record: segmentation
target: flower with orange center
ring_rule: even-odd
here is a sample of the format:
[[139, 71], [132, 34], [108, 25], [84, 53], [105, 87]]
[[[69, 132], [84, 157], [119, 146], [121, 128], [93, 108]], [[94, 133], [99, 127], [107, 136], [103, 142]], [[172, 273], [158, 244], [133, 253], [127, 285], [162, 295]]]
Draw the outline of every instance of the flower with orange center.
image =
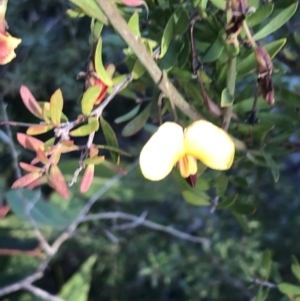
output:
[[8, 27], [7, 23], [5, 19], [5, 15], [7, 6], [7, 0], [3, 0], [1, 1], [0, 2], [0, 65], [4, 65], [8, 63], [13, 59], [16, 57], [15, 50], [17, 46], [21, 43], [21, 39], [16, 38], [11, 36], [7, 31], [7, 27]]
[[230, 168], [233, 162], [235, 150], [234, 144], [231, 138], [224, 130], [205, 120], [200, 120], [193, 123], [184, 130], [181, 126], [173, 122], [167, 122], [160, 126], [158, 130], [149, 140], [143, 148], [140, 155], [140, 165], [142, 173], [145, 178], [154, 181], [159, 181], [166, 177], [171, 171], [174, 165], [177, 163], [181, 176], [189, 180], [191, 185], [195, 185], [197, 170], [197, 159], [210, 168], [217, 170], [225, 170]]

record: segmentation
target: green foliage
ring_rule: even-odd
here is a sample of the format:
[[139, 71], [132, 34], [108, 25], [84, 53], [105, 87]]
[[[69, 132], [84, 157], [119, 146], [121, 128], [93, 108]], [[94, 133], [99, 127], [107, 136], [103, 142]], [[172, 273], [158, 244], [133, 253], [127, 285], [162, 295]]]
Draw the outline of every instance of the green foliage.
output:
[[[192, 300], [219, 301], [251, 300], [255, 301], [296, 300], [300, 298], [300, 269], [296, 257], [300, 259], [299, 232], [299, 118], [300, 89], [299, 85], [300, 55], [299, 12], [298, 1], [247, 1], [256, 11], [246, 11], [245, 19], [255, 41], [266, 50], [272, 60], [271, 74], [275, 93], [275, 107], [270, 107], [260, 89], [253, 123], [249, 122], [258, 76], [258, 61], [244, 28], [238, 33], [237, 44], [231, 43], [228, 33], [230, 21], [225, 0], [168, 1], [164, 0], [147, 1], [149, 18], [142, 6], [128, 6], [122, 1], [113, 1], [135, 37], [152, 56], [167, 78], [155, 83], [132, 47], [124, 42], [95, 0], [43, 1], [22, 0], [17, 2], [9, 1], [7, 17], [11, 34], [22, 38], [22, 43], [16, 51], [17, 57], [3, 68], [3, 77], [0, 83], [10, 120], [35, 124], [25, 128], [10, 127], [18, 143], [16, 156], [26, 174], [15, 182], [15, 168], [4, 126], [0, 130], [1, 181], [0, 194], [0, 257], [1, 265], [0, 288], [34, 273], [45, 257], [31, 224], [35, 223], [50, 245], [73, 221], [89, 200], [103, 191], [90, 213], [126, 212], [138, 216], [136, 221], [118, 219], [96, 220], [80, 223], [73, 236], [55, 253], [44, 276], [35, 285], [66, 300], [121, 300]], [[184, 127], [192, 122], [184, 110], [172, 110], [172, 93], [162, 95], [160, 87], [170, 80], [188, 103], [187, 110], [199, 113], [219, 127], [228, 111], [231, 119], [228, 131], [235, 140], [236, 154], [233, 168], [225, 172], [210, 170], [198, 162], [197, 185], [192, 189], [176, 170], [161, 182], [151, 182], [143, 178], [136, 161], [141, 148], [159, 125], [160, 116], [165, 121], [177, 118]], [[190, 33], [190, 17], [196, 11], [201, 18], [195, 23], [193, 34], [197, 59], [202, 67], [195, 79]], [[211, 115], [199, 83], [199, 76], [210, 100], [223, 111], [220, 118]], [[208, 243], [194, 243], [169, 234], [172, 229], [177, 229], [189, 236], [208, 239]], [[129, 72], [131, 76], [104, 111], [100, 110], [106, 95], [113, 95], [115, 87], [127, 78]], [[9, 300], [39, 300], [26, 292], [20, 291], [3, 298]], [[61, 129], [72, 121], [75, 125], [59, 144]], [[157, 231], [143, 223], [145, 219], [164, 226], [164, 232]], [[78, 166], [83, 169], [73, 186], [68, 187]], [[81, 69], [85, 84], [76, 82], [75, 77]], [[12, 182], [15, 188], [41, 188], [10, 190]], [[93, 143], [87, 147], [87, 141], [94, 135]], [[227, 63], [236, 57], [236, 66]]]

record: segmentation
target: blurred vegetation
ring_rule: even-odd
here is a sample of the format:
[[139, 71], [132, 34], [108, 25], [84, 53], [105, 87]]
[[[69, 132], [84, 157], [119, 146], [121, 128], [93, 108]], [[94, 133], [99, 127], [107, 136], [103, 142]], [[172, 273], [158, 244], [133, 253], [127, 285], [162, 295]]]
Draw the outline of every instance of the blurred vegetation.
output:
[[[298, 6], [294, 15], [280, 28], [263, 39], [261, 46], [286, 38], [285, 46], [275, 55], [273, 80], [275, 89], [275, 106], [271, 107], [259, 97], [257, 118], [261, 121], [253, 127], [244, 121], [252, 106], [256, 83], [255, 61], [244, 69], [239, 67], [254, 50], [240, 42], [236, 91], [233, 109], [240, 121], [232, 120], [228, 132], [245, 143], [247, 151], [237, 152], [233, 168], [225, 173], [207, 170], [199, 177], [195, 190], [191, 190], [183, 180], [179, 179], [177, 171], [161, 182], [151, 182], [144, 179], [137, 165], [125, 177], [121, 177], [93, 206], [91, 213], [99, 213], [120, 211], [138, 216], [147, 212], [146, 219], [175, 228], [191, 235], [208, 238], [211, 244], [197, 244], [139, 225], [125, 230], [117, 229], [116, 225], [129, 222], [114, 219], [87, 222], [80, 225], [72, 238], [65, 242], [52, 259], [43, 277], [34, 284], [52, 294], [59, 294], [63, 299], [77, 301], [85, 300], [118, 301], [137, 300], [190, 301], [300, 300], [300, 268], [297, 261], [300, 257], [299, 231], [300, 225], [299, 149], [300, 63], [300, 10]], [[9, 32], [14, 36], [23, 38], [16, 57], [10, 64], [1, 67], [0, 85], [10, 120], [21, 122], [39, 122], [26, 109], [19, 94], [21, 84], [28, 86], [37, 100], [48, 101], [56, 88], [61, 88], [64, 96], [64, 112], [72, 121], [80, 112], [80, 98], [83, 92], [83, 82], [76, 81], [77, 74], [84, 69], [90, 52], [90, 17], [73, 18], [66, 14], [67, 9], [76, 7], [67, 0], [10, 0], [6, 17], [9, 23]], [[220, 104], [222, 91], [226, 85], [227, 52], [220, 36], [224, 33], [227, 15], [216, 7], [224, 1], [207, 1], [154, 0], [146, 1], [149, 8], [149, 18], [144, 8], [118, 6], [126, 22], [138, 9], [142, 37], [153, 40], [159, 45], [168, 20], [178, 7], [184, 7], [190, 16], [195, 10], [207, 18], [196, 24], [194, 32], [197, 54], [203, 63], [202, 75], [207, 92], [216, 103]], [[1, 126], [0, 163], [0, 214], [10, 207], [9, 212], [0, 218], [0, 289], [35, 272], [44, 257], [16, 193], [9, 189], [15, 178], [10, 148], [2, 138], [6, 128]], [[112, 101], [104, 111], [104, 115], [115, 131], [121, 148], [131, 153], [133, 157], [121, 159], [122, 165], [134, 164], [141, 148], [158, 125], [156, 102], [160, 92], [146, 72]], [[99, 165], [89, 192], [80, 195], [77, 183], [71, 189], [72, 199], [66, 202], [46, 185], [42, 186], [42, 197], [35, 202], [33, 193], [27, 191], [25, 195], [34, 210], [33, 217], [47, 239], [52, 242], [73, 219], [90, 197], [116, 174]], [[161, 69], [167, 69], [169, 77], [188, 102], [193, 103], [199, 112], [212, 122], [220, 125], [220, 119], [211, 117], [205, 106], [197, 80], [191, 78], [192, 70], [187, 29], [169, 48], [165, 57], [158, 62]], [[131, 70], [134, 57], [130, 51], [122, 52], [127, 46], [109, 25], [102, 31], [104, 64], [115, 63], [118, 74], [124, 74]], [[293, 0], [262, 1], [248, 0], [249, 5], [262, 12], [261, 20], [251, 27], [255, 34], [283, 11], [298, 2]], [[140, 112], [151, 102], [155, 108], [136, 134], [129, 137], [121, 135], [126, 123], [115, 124], [114, 120], [139, 105], [138, 100], [142, 100]], [[63, 157], [60, 167], [66, 179], [70, 181], [78, 163], [78, 153]], [[18, 291], [0, 299], [8, 301], [28, 301], [40, 299], [25, 291]], [[23, 149], [15, 140], [19, 161], [29, 162], [33, 157], [31, 153]], [[182, 191], [188, 191], [201, 197], [196, 203], [183, 196]], [[21, 127], [10, 127], [13, 135], [27, 130]], [[190, 120], [178, 111], [181, 122], [189, 124]], [[221, 199], [219, 207], [207, 202], [217, 198]], [[104, 138], [100, 132], [96, 137], [97, 143], [104, 143]], [[217, 41], [217, 53], [208, 53]], [[178, 48], [180, 43], [186, 45], [186, 53]], [[172, 120], [172, 114], [166, 113], [163, 119]], [[86, 138], [78, 138], [77, 143], [85, 144]], [[38, 138], [47, 140], [49, 133]], [[165, 110], [171, 111], [166, 101]], [[268, 15], [268, 6], [274, 8]], [[252, 130], [253, 140], [248, 140]]]

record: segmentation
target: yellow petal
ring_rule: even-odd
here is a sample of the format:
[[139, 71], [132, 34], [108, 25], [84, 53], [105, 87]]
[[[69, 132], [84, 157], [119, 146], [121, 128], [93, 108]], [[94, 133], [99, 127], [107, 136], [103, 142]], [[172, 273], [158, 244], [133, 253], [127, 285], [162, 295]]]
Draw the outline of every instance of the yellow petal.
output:
[[184, 135], [185, 150], [186, 154], [191, 155], [203, 162], [207, 166], [213, 169], [220, 170], [225, 170], [230, 168], [232, 164], [234, 157], [235, 149], [234, 144], [232, 140], [228, 134], [222, 129], [207, 121], [201, 120], [193, 123], [185, 130]]
[[3, 65], [8, 63], [13, 59], [17, 56], [16, 55], [14, 51], [17, 46], [21, 43], [21, 39], [16, 38], [7, 33], [4, 34], [0, 33], [0, 65]]
[[195, 175], [197, 172], [197, 163], [196, 159], [192, 156], [188, 155], [185, 155], [185, 156], [180, 159], [179, 158], [178, 164], [179, 170], [182, 177], [185, 178], [189, 177], [191, 175]]
[[167, 122], [160, 126], [158, 130], [149, 140], [143, 148], [140, 155], [140, 167], [143, 175], [146, 178], [153, 181], [157, 181], [162, 179], [166, 177], [171, 171], [173, 167], [177, 162], [180, 158], [184, 156], [184, 151], [183, 130], [181, 126], [175, 123], [171, 122]]

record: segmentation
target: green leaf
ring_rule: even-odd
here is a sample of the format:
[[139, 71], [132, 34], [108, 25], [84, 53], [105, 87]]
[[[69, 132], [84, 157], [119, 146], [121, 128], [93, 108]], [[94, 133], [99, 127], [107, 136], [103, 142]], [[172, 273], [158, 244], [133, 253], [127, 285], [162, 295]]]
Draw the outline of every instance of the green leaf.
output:
[[298, 286], [288, 283], [282, 283], [278, 285], [279, 290], [284, 294], [288, 295], [289, 296], [296, 296], [300, 295], [300, 286]]
[[190, 56], [190, 44], [188, 34], [185, 34], [182, 41], [183, 45], [181, 48], [181, 50], [178, 56], [177, 65], [180, 70], [182, 70], [186, 64]]
[[295, 264], [296, 263], [292, 264], [292, 265], [291, 269], [293, 273], [299, 282], [300, 280], [300, 268], [299, 264]]
[[251, 230], [248, 224], [247, 218], [243, 215], [236, 213], [232, 211], [232, 213], [236, 219], [239, 223], [242, 228], [246, 233], [250, 233], [251, 231]]
[[[252, 51], [251, 54], [245, 58], [240, 62], [237, 65], [237, 72], [239, 76], [242, 76], [250, 72], [255, 69], [256, 69], [257, 65], [257, 64], [254, 53]], [[280, 51], [285, 44], [287, 40], [288, 39], [285, 38], [277, 40], [265, 45], [264, 48], [269, 54], [271, 58], [274, 58], [276, 54]]]
[[81, 103], [81, 107], [82, 113], [86, 116], [90, 114], [93, 108], [94, 104], [98, 98], [101, 92], [101, 87], [99, 86], [93, 86], [91, 87], [90, 87], [84, 92], [83, 97]]
[[182, 35], [188, 29], [189, 23], [189, 18], [188, 14], [186, 10], [180, 7], [171, 15], [171, 16], [164, 30], [161, 42], [161, 47], [160, 58], [162, 58], [166, 53], [171, 43], [171, 42], [175, 35]]
[[[117, 149], [119, 148], [118, 143], [118, 141], [116, 135], [114, 131], [106, 120], [101, 116], [100, 119], [101, 124], [102, 128], [107, 145]], [[110, 151], [110, 154], [112, 158], [115, 163], [119, 164], [120, 158], [120, 154], [117, 153], [113, 151]]]
[[139, 26], [139, 15], [137, 11], [131, 16], [131, 17], [128, 23], [128, 25], [134, 35], [139, 37], [141, 36]]
[[225, 10], [226, 6], [226, 0], [210, 0], [212, 3], [213, 4], [218, 8], [222, 10]]
[[117, 124], [127, 121], [131, 119], [136, 116], [140, 109], [141, 105], [139, 104], [136, 106], [130, 111], [124, 115], [117, 118], [116, 118], [114, 122]]
[[178, 57], [180, 53], [183, 46], [181, 41], [177, 40], [178, 39], [173, 39], [166, 53], [159, 63], [159, 67], [163, 70], [168, 70], [175, 66], [178, 61]]
[[229, 180], [227, 176], [226, 175], [222, 173], [216, 180], [216, 192], [218, 196], [223, 196], [225, 194], [228, 184]]
[[63, 98], [62, 93], [60, 89], [57, 89], [51, 97], [50, 102], [50, 111], [51, 119], [55, 126], [56, 125], [60, 125], [61, 120], [61, 116], [63, 107]]
[[88, 119], [88, 124], [83, 125], [76, 129], [70, 132], [70, 135], [74, 137], [81, 137], [86, 136], [93, 132], [96, 132], [99, 128], [99, 122], [96, 118], [92, 117]]
[[74, 18], [81, 18], [85, 16], [85, 15], [81, 9], [79, 8], [75, 8], [77, 9], [67, 9], [67, 11], [66, 12], [69, 17]]
[[198, 206], [208, 206], [210, 205], [209, 198], [203, 191], [203, 193], [199, 193], [197, 194], [192, 192], [188, 190], [182, 192], [183, 198], [190, 204]]
[[108, 25], [108, 21], [106, 17], [103, 13], [96, 1], [86, 0], [69, 0], [77, 6], [81, 8], [84, 13], [89, 16], [96, 19], [102, 23], [106, 25]]
[[88, 296], [90, 288], [90, 284], [92, 279], [92, 268], [96, 261], [96, 254], [88, 258], [81, 266], [79, 271], [74, 274], [64, 285], [60, 291], [59, 296], [63, 299], [67, 301], [88, 301]]
[[249, 215], [253, 214], [256, 210], [256, 208], [254, 206], [246, 204], [233, 204], [230, 208], [230, 210], [238, 214], [245, 215]]
[[272, 175], [273, 175], [274, 180], [275, 184], [279, 179], [279, 169], [277, 164], [269, 154], [264, 152], [263, 154], [266, 161], [271, 170]]
[[101, 34], [103, 27], [103, 23], [102, 23], [98, 21], [93, 18], [91, 21], [91, 43], [98, 40]]
[[271, 256], [272, 255], [270, 250], [266, 250], [263, 252], [262, 261], [261, 267], [262, 269], [261, 273], [264, 280], [267, 280], [269, 277], [272, 265], [272, 261]]
[[260, 286], [258, 293], [251, 301], [265, 301], [268, 296], [269, 290], [268, 288], [266, 289], [265, 290], [263, 286]]
[[293, 16], [297, 9], [298, 3], [299, 2], [296, 2], [280, 12], [280, 13], [269, 22], [268, 22], [266, 26], [262, 28], [259, 32], [256, 33], [253, 37], [254, 40], [259, 40], [264, 38], [274, 32], [282, 26]]
[[109, 75], [104, 66], [102, 60], [102, 39], [101, 36], [98, 40], [95, 52], [95, 58], [94, 56], [95, 65], [95, 69], [100, 79], [105, 85], [109, 87], [113, 86], [113, 82], [110, 75]]
[[131, 136], [135, 134], [142, 129], [145, 124], [147, 121], [150, 115], [151, 109], [151, 104], [149, 104], [144, 110], [126, 125], [122, 131], [122, 135], [125, 137], [127, 137]]
[[218, 59], [223, 51], [224, 49], [224, 42], [217, 38], [215, 41], [206, 53], [202, 59], [203, 62], [212, 62]]
[[259, 24], [271, 14], [274, 8], [274, 4], [272, 3], [267, 3], [267, 4], [259, 6], [257, 10], [252, 14], [246, 18], [247, 24], [250, 27], [252, 27], [258, 24]]
[[221, 107], [224, 108], [222, 107], [227, 107], [232, 106], [232, 105], [234, 101], [234, 96], [230, 94], [227, 88], [224, 88], [221, 95]]
[[217, 209], [226, 209], [231, 207], [235, 202], [238, 196], [239, 195], [234, 195], [236, 196], [232, 196], [223, 198], [222, 202], [219, 205], [218, 203]]
[[[27, 204], [30, 211], [31, 216], [36, 223], [41, 226], [45, 226], [58, 229], [63, 229], [70, 224], [78, 213], [80, 209], [79, 207], [72, 211], [68, 210], [63, 211], [62, 207], [58, 204], [54, 202], [47, 202], [41, 198], [40, 192], [30, 190], [22, 189], [18, 190], [13, 190], [9, 191], [6, 195], [6, 199], [11, 209], [21, 220], [29, 222], [29, 219], [25, 209], [24, 205]], [[61, 197], [59, 201], [61, 204]]]

